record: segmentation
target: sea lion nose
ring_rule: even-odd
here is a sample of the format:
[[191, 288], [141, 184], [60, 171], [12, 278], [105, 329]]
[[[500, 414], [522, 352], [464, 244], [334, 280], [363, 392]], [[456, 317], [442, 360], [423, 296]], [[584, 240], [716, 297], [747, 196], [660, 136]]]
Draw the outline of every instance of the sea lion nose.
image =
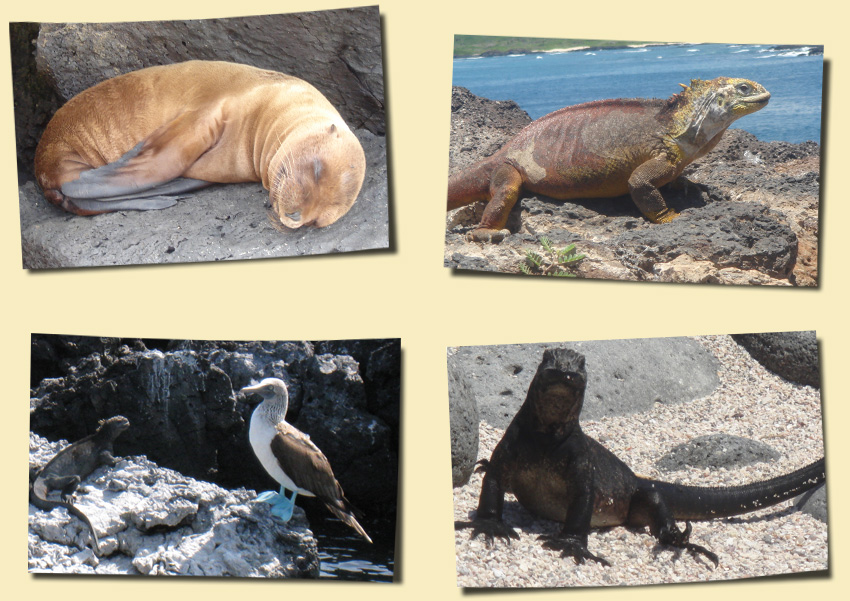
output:
[[290, 219], [294, 221], [300, 221], [301, 217], [301, 213], [300, 210], [298, 210], [291, 213], [285, 213], [285, 216]]

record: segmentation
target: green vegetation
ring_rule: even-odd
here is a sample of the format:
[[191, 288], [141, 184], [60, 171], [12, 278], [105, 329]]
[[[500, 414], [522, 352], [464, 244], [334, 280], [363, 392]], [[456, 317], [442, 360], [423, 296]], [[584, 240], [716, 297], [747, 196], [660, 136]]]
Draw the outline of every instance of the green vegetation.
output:
[[648, 42], [630, 41], [540, 38], [463, 35], [456, 35], [454, 39], [454, 57], [463, 57], [483, 55], [519, 54], [540, 51], [586, 46], [597, 48], [615, 48], [635, 44], [643, 44]]
[[571, 244], [561, 250], [556, 249], [548, 238], [542, 236], [539, 240], [544, 252], [543, 256], [531, 250], [526, 250], [526, 256], [519, 266], [520, 270], [527, 275], [544, 275], [564, 277], [577, 277], [566, 270], [568, 266], [586, 257], [575, 252], [576, 244]]

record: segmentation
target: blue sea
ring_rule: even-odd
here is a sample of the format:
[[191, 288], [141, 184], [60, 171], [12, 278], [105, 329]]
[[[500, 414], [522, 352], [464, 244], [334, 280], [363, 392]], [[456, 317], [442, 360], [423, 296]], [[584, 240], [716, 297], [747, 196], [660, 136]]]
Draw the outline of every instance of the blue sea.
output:
[[691, 79], [712, 79], [719, 76], [748, 78], [762, 84], [772, 95], [767, 107], [734, 123], [732, 127], [744, 129], [764, 141], [780, 140], [795, 143], [811, 140], [820, 142], [822, 96], [823, 56], [805, 56], [801, 49], [775, 50], [765, 45], [696, 44], [590, 51], [556, 52], [478, 58], [454, 59], [452, 84], [465, 87], [475, 94], [494, 100], [514, 100], [534, 119], [566, 106], [599, 99], [624, 97], [667, 98], [681, 90], [679, 83], [689, 84]]

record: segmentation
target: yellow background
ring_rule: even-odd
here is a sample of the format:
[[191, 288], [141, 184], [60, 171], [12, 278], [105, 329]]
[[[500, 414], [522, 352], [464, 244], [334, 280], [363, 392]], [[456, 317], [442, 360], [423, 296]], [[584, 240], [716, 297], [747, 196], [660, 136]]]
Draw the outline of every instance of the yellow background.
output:
[[[455, 581], [445, 347], [456, 345], [816, 329], [821, 343], [824, 412], [827, 434], [832, 575], [824, 577], [765, 580], [697, 586], [538, 592], [541, 596], [603, 597], [706, 600], [721, 594], [733, 600], [756, 596], [772, 600], [847, 596], [848, 504], [848, 367], [848, 260], [840, 255], [850, 227], [845, 177], [850, 160], [846, 111], [850, 78], [846, 11], [836, 1], [702, 2], [491, 0], [484, 2], [383, 0], [381, 7], [388, 120], [392, 251], [318, 257], [204, 264], [82, 269], [33, 273], [22, 271], [8, 33], [4, 24], [0, 41], [2, 164], [7, 197], [0, 219], [3, 326], [1, 367], [4, 415], [0, 422], [4, 493], [0, 496], [3, 540], [0, 552], [4, 590], [16, 597], [157, 599], [315, 596], [321, 600], [343, 596], [352, 600], [460, 598]], [[453, 37], [454, 33], [667, 41], [825, 44], [824, 145], [819, 289], [782, 289], [556, 280], [452, 273], [442, 266], [448, 153]], [[403, 362], [401, 507], [396, 569], [399, 585], [160, 578], [35, 578], [26, 573], [26, 505], [29, 353], [31, 332], [170, 338], [261, 339], [402, 338]], [[2, 9], [6, 21], [105, 21], [228, 17], [364, 5], [343, 0], [210, 2], [146, 0], [138, 3], [9, 0]]]

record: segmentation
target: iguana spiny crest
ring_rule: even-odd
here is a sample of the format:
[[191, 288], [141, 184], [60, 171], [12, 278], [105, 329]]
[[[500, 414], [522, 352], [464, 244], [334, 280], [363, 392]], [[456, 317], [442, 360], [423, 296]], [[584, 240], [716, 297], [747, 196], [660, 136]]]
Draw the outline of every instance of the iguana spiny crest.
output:
[[679, 145], [694, 146], [701, 147], [739, 118], [757, 111], [764, 107], [770, 99], [770, 93], [761, 85], [753, 81], [741, 78], [718, 77], [712, 80], [692, 79], [690, 87], [679, 83], [684, 89], [681, 93], [674, 95], [668, 102], [668, 109], [672, 111], [672, 122], [669, 136]]

